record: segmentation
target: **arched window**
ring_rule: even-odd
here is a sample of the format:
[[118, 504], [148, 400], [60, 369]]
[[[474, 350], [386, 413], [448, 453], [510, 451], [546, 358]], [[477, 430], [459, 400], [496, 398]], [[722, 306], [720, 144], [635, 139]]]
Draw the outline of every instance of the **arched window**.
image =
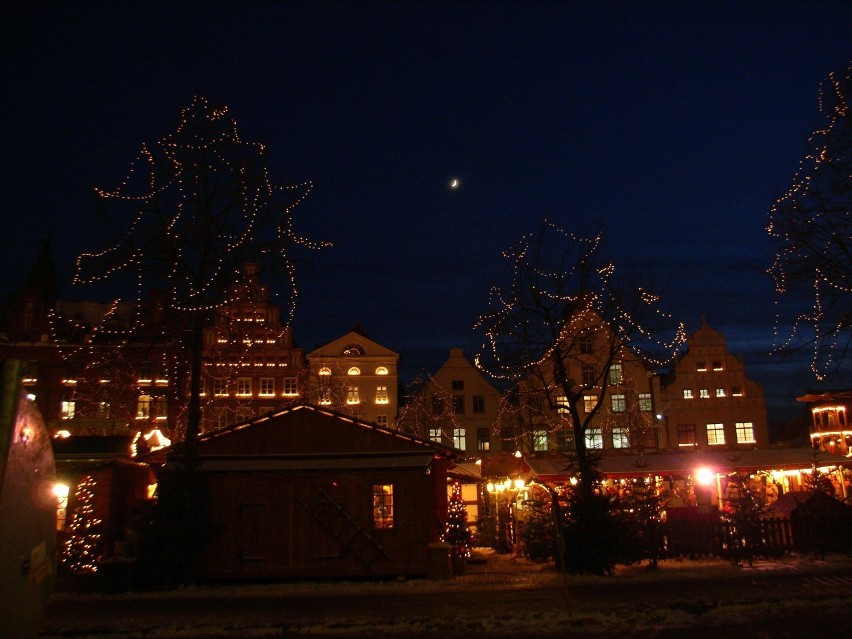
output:
[[342, 352], [343, 356], [361, 356], [365, 355], [365, 351], [363, 347], [359, 344], [355, 343], [351, 343], [344, 348]]
[[389, 374], [388, 369], [384, 366], [380, 366], [376, 368], [375, 373], [377, 375], [387, 375]]
[[331, 369], [328, 367], [323, 367], [319, 369], [318, 374], [321, 376], [327, 376], [331, 375]]
[[360, 369], [354, 366], [350, 368], [349, 369], [347, 373], [347, 374], [351, 376], [360, 375], [361, 373]]

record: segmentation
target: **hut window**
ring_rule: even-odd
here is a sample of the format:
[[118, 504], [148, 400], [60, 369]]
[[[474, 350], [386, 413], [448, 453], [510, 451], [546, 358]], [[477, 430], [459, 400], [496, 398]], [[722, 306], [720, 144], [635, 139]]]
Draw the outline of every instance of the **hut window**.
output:
[[372, 493], [373, 497], [373, 522], [375, 528], [393, 528], [393, 484], [374, 484]]

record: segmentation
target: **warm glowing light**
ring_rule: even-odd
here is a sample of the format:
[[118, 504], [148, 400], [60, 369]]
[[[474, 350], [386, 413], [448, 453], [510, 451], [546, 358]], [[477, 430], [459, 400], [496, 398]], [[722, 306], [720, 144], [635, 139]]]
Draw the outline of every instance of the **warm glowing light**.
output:
[[715, 478], [715, 474], [710, 468], [703, 467], [696, 470], [694, 476], [696, 481], [701, 485], [706, 486], [710, 485], [714, 482]]

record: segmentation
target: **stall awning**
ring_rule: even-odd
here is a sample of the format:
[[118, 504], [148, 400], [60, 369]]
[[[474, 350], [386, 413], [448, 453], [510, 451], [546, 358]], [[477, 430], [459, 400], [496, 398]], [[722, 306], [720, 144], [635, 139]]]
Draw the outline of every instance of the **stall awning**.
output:
[[[815, 455], [811, 448], [795, 448], [791, 449], [765, 449], [711, 452], [646, 454], [602, 457], [600, 470], [604, 477], [614, 479], [655, 476], [689, 476], [698, 468], [706, 467], [717, 473], [725, 474], [737, 471], [755, 472], [759, 471], [808, 469], [816, 462], [817, 466], [835, 466], [843, 464], [852, 464], [852, 459], [843, 456], [820, 452]], [[557, 482], [567, 482], [572, 475], [570, 464], [566, 459], [545, 458], [527, 460], [532, 475], [544, 481]]]

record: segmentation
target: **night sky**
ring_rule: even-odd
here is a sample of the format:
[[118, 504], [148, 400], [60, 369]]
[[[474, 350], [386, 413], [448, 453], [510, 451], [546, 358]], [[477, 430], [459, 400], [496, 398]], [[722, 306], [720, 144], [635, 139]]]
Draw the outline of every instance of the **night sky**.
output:
[[[451, 347], [464, 347], [471, 357], [479, 340], [470, 327], [487, 306], [489, 284], [509, 276], [501, 252], [546, 216], [568, 228], [604, 230], [609, 256], [619, 265], [655, 277], [665, 305], [694, 332], [702, 317], [725, 334], [730, 350], [745, 356], [748, 375], [763, 384], [775, 420], [800, 412], [792, 398], [817, 384], [804, 365], [768, 356], [773, 338], [771, 251], [765, 229], [769, 207], [788, 187], [818, 120], [817, 89], [828, 71], [843, 71], [852, 57], [852, 2], [96, 2], [47, 3], [6, 1], [1, 5], [3, 208], [0, 297], [20, 287], [46, 234], [53, 234], [62, 298], [88, 298], [85, 288], [69, 286], [76, 255], [105, 247], [96, 220], [92, 187], [114, 188], [126, 174], [142, 143], [154, 141], [176, 128], [179, 111], [196, 93], [230, 109], [244, 139], [264, 142], [270, 150], [272, 179], [281, 183], [315, 182], [313, 193], [294, 211], [297, 232], [335, 243], [300, 270], [295, 337], [307, 350], [338, 337], [359, 322], [373, 339], [401, 354], [403, 381], [441, 365]], [[852, 386], [849, 364], [824, 387]]]

